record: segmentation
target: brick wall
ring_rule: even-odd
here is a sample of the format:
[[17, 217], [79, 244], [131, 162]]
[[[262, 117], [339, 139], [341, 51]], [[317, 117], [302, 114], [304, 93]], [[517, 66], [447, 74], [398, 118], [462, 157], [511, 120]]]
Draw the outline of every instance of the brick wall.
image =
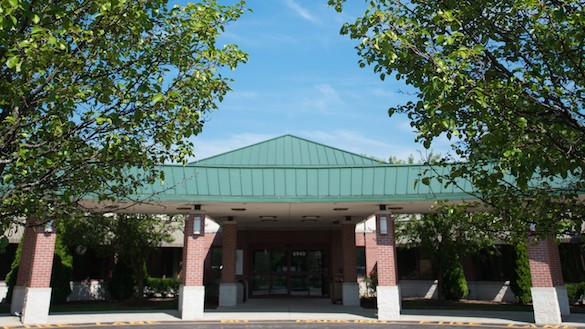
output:
[[237, 224], [234, 222], [227, 222], [222, 225], [222, 239], [223, 237], [222, 245], [222, 263], [223, 267], [221, 273], [221, 283], [232, 283], [236, 281], [236, 259], [237, 237]]
[[[377, 261], [378, 284], [380, 286], [393, 286], [397, 285], [397, 272], [396, 257], [395, 232], [394, 219], [388, 214], [376, 214], [376, 220], [377, 224], [376, 235], [378, 262]], [[387, 217], [387, 234], [380, 234], [379, 224], [380, 220], [380, 217]]]
[[17, 281], [17, 285], [21, 286], [25, 286], [33, 288], [43, 288], [50, 287], [50, 283], [56, 235], [53, 233], [36, 232], [34, 227], [26, 227], [23, 238], [23, 245], [21, 253], [21, 259]]
[[563, 280], [559, 252], [554, 238], [550, 237], [537, 242], [533, 241], [529, 241], [528, 246], [528, 253], [533, 287], [552, 287], [563, 284]]
[[343, 258], [342, 263], [343, 269], [343, 278], [344, 282], [357, 282], [356, 261], [356, 245], [355, 228], [355, 224], [342, 224], [341, 235], [342, 250]]
[[[203, 224], [201, 234], [197, 235], [193, 235], [193, 219], [196, 215], [191, 213], [185, 223], [185, 227], [183, 255], [182, 266], [180, 278], [183, 285], [188, 286], [202, 286], [203, 284], [204, 262], [215, 237], [215, 234], [206, 234], [203, 229], [204, 225]], [[205, 214], [198, 214], [198, 216], [205, 218]]]

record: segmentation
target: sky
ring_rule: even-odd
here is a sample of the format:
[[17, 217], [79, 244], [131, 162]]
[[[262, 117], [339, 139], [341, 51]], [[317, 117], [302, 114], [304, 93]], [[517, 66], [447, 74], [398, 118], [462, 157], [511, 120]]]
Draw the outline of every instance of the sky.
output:
[[[413, 89], [401, 82], [388, 77], [382, 82], [370, 67], [360, 68], [355, 47], [359, 42], [339, 33], [344, 22], [355, 20], [365, 9], [365, 1], [352, 0], [346, 5], [345, 12], [340, 14], [327, 5], [327, 0], [248, 0], [246, 5], [253, 12], [247, 12], [236, 22], [229, 25], [220, 40], [220, 44], [236, 44], [250, 56], [247, 62], [228, 75], [236, 81], [231, 84], [232, 90], [219, 105], [219, 110], [209, 113], [202, 132], [194, 138], [196, 157], [190, 160], [198, 160], [280, 136], [290, 134], [344, 150], [385, 160], [392, 156], [406, 160], [411, 153], [418, 160], [425, 151], [421, 144], [414, 142], [415, 134], [406, 115], [389, 117], [387, 108], [413, 100]], [[445, 153], [449, 145], [446, 141], [438, 140], [431, 148], [437, 153]], [[230, 2], [219, 0], [222, 5]]]

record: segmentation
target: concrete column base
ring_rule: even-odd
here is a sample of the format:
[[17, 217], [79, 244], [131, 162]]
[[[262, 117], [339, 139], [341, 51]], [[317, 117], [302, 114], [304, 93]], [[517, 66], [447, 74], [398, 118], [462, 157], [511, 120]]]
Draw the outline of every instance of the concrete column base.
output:
[[360, 306], [359, 285], [356, 281], [355, 283], [344, 282], [342, 285], [342, 305], [345, 306]]
[[219, 306], [225, 306], [232, 307], [237, 305], [237, 287], [236, 283], [220, 283], [219, 290]]
[[377, 295], [378, 317], [379, 320], [399, 320], [401, 311], [401, 301], [400, 290], [399, 286], [378, 286], [376, 292], [377, 290]]
[[179, 294], [179, 301], [178, 308], [181, 319], [186, 320], [202, 320], [204, 315], [205, 286], [188, 286], [180, 285]]
[[567, 290], [565, 285], [560, 285], [562, 286], [557, 286], [555, 287], [559, 303], [560, 310], [561, 314], [561, 316], [567, 316], [571, 314], [570, 309], [570, 305]]
[[561, 312], [556, 287], [532, 287], [531, 290], [535, 322], [536, 325], [560, 325], [562, 322]]
[[52, 288], [26, 288], [22, 313], [21, 322], [25, 325], [47, 324], [48, 318]]
[[22, 312], [24, 304], [25, 295], [26, 287], [24, 286], [16, 286], [16, 284], [13, 288], [12, 295], [10, 310], [11, 315], [18, 315], [18, 316], [22, 315]]

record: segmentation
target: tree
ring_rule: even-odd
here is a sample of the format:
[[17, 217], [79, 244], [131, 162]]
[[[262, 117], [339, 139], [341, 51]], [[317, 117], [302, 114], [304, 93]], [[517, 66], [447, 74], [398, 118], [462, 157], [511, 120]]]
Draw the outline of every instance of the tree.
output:
[[512, 279], [510, 283], [510, 287], [516, 298], [519, 303], [526, 304], [530, 303], [532, 299], [531, 289], [532, 285], [532, 279], [530, 269], [528, 251], [526, 242], [520, 242], [515, 245], [514, 251], [515, 251], [514, 271]]
[[[417, 138], [427, 149], [438, 136], [451, 139], [454, 155], [444, 157], [443, 162], [460, 161], [442, 181], [446, 184], [456, 184], [458, 178], [469, 180], [477, 190], [472, 193], [481, 199], [499, 215], [501, 230], [512, 230], [523, 235], [529, 225], [541, 235], [552, 234], [567, 227], [565, 221], [581, 222], [585, 207], [578, 197], [585, 187], [585, 105], [585, 5], [579, 0], [547, 1], [532, 0], [512, 1], [493, 0], [471, 1], [420, 1], [380, 0], [370, 2], [370, 6], [362, 16], [342, 27], [340, 32], [360, 41], [357, 47], [361, 68], [371, 64], [382, 80], [391, 75], [415, 87], [417, 100], [390, 109], [389, 114], [406, 113], [418, 134]], [[338, 11], [342, 11], [344, 0], [329, 0]]]
[[234, 45], [218, 46], [216, 40], [226, 25], [235, 20], [243, 13], [243, 1], [230, 6], [218, 5], [215, 0], [206, 0], [181, 6], [169, 6], [166, 0], [130, 1], [121, 0], [49, 1], [8, 0], [0, 2], [0, 163], [0, 215], [3, 232], [11, 222], [21, 224], [26, 216], [35, 215], [44, 220], [66, 216], [79, 210], [79, 200], [87, 196], [101, 201], [124, 198], [142, 183], [165, 179], [164, 175], [156, 170], [156, 166], [166, 162], [184, 163], [194, 150], [190, 137], [200, 132], [206, 117], [229, 90], [230, 79], [223, 77], [228, 68], [234, 69], [248, 57]]
[[494, 246], [495, 235], [488, 233], [484, 230], [485, 224], [494, 217], [490, 212], [468, 212], [466, 208], [459, 206], [440, 205], [436, 213], [411, 216], [397, 220], [396, 224], [397, 238], [406, 242], [407, 247], [416, 247], [431, 260], [433, 268], [438, 274], [439, 297], [451, 300], [458, 300], [469, 294], [460, 259], [462, 255], [475, 253], [483, 249], [487, 249]]
[[134, 292], [134, 298], [142, 299], [147, 274], [145, 270], [146, 261], [154, 248], [160, 247], [163, 242], [170, 242], [174, 240], [172, 233], [181, 229], [183, 221], [183, 215], [172, 216], [135, 214], [137, 215], [123, 214], [111, 214], [103, 215], [96, 214], [64, 220], [61, 224], [63, 228], [61, 235], [66, 244], [78, 250], [83, 250], [91, 247], [106, 255], [112, 255], [116, 257], [119, 264], [118, 268], [130, 269], [132, 273], [121, 273], [134, 279], [136, 286]]

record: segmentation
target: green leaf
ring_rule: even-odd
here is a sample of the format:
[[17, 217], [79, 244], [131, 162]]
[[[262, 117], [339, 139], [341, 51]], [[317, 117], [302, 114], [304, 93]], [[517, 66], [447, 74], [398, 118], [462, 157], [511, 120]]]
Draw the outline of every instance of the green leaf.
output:
[[6, 62], [7, 67], [11, 69], [17, 67], [19, 63], [19, 58], [17, 55], [13, 55], [15, 56], [10, 57]]
[[156, 104], [157, 103], [161, 101], [162, 99], [163, 101], [164, 95], [160, 93], [155, 94], [152, 98], [151, 101], [151, 102]]

